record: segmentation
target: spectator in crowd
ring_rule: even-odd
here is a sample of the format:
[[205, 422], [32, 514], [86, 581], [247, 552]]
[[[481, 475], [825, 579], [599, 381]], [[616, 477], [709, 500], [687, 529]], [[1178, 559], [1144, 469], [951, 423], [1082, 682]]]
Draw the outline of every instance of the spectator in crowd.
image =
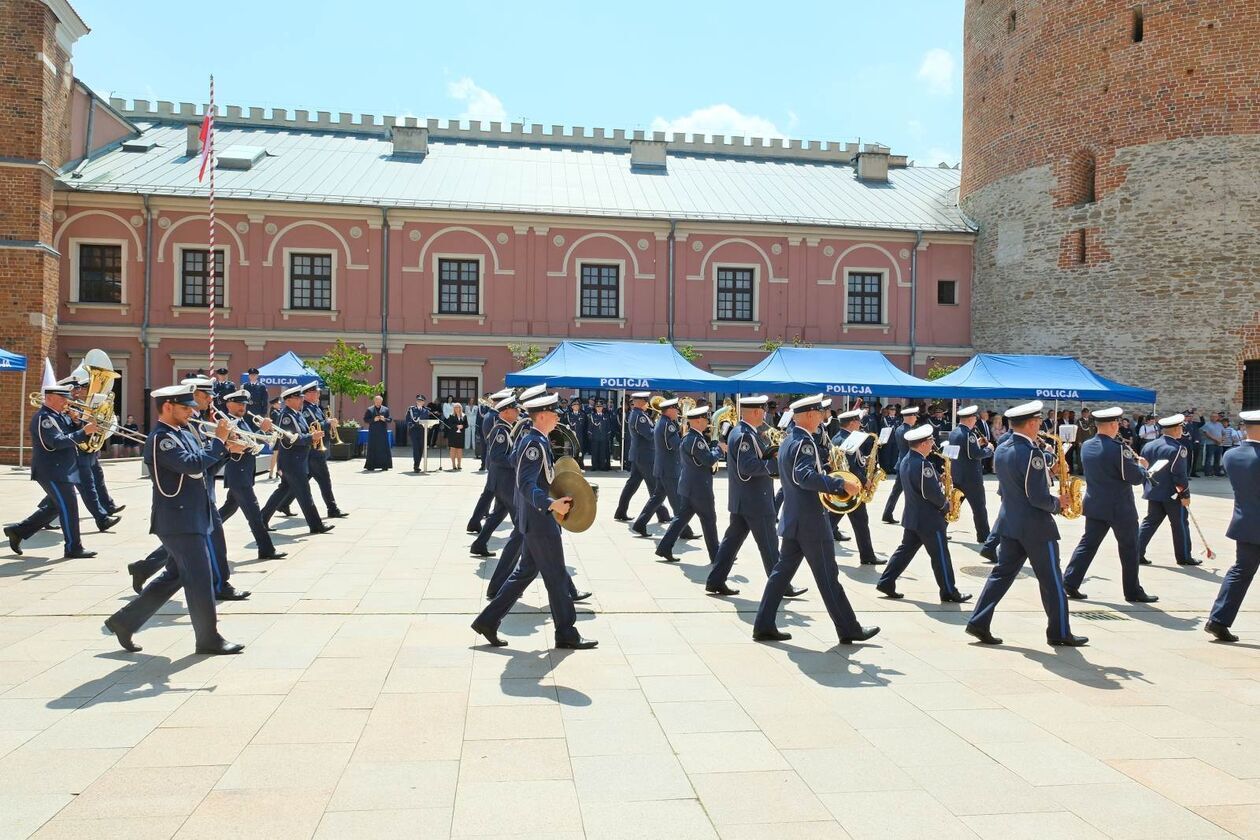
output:
[[[114, 457], [135, 455], [139, 444], [121, 435], [113, 435], [110, 440], [111, 450]], [[134, 415], [127, 415], [123, 428], [135, 433], [139, 434], [139, 427], [135, 420]]]
[[[1241, 444], [1245, 438], [1243, 431], [1239, 428], [1232, 427], [1231, 422], [1228, 416], [1222, 416], [1222, 423], [1223, 430], [1222, 437], [1222, 442], [1223, 452], [1227, 452], [1231, 449]], [[1224, 474], [1223, 468], [1220, 474]]]
[[1224, 426], [1222, 422], [1223, 414], [1219, 412], [1212, 414], [1208, 420], [1202, 425], [1201, 432], [1204, 449], [1204, 472], [1209, 476], [1223, 476], [1224, 472], [1221, 465], [1224, 442]]
[[450, 401], [450, 414], [445, 417], [444, 422], [446, 433], [446, 440], [449, 450], [452, 463], [451, 470], [458, 471], [462, 469], [462, 458], [469, 426], [462, 406], [459, 402]]
[[1154, 415], [1147, 414], [1142, 416], [1139, 422], [1138, 434], [1142, 447], [1160, 437], [1162, 433]]
[[1131, 448], [1137, 450], [1136, 433], [1135, 429], [1129, 418], [1121, 418], [1118, 434], [1121, 440]]
[[1203, 441], [1201, 432], [1205, 420], [1198, 412], [1197, 407], [1190, 407], [1183, 412], [1186, 419], [1183, 425], [1183, 439], [1191, 457], [1191, 477], [1198, 477], [1202, 475], [1203, 459]]

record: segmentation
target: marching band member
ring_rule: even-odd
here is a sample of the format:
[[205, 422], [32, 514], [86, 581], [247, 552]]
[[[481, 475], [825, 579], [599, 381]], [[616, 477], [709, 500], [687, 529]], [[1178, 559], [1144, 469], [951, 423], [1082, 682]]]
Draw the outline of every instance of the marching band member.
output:
[[474, 631], [484, 636], [492, 646], [507, 645], [497, 634], [500, 623], [533, 580], [541, 573], [546, 587], [553, 621], [557, 648], [572, 649], [588, 649], [597, 646], [596, 640], [583, 639], [576, 628], [576, 612], [570, 591], [571, 581], [566, 569], [559, 525], [551, 513], [567, 515], [573, 500], [568, 496], [553, 500], [548, 493], [553, 472], [552, 453], [548, 436], [559, 420], [557, 394], [548, 394], [523, 403], [533, 425], [522, 432], [518, 443], [519, 459], [515, 476], [517, 522], [523, 535], [523, 547], [519, 563], [495, 596], [471, 625]]
[[[308, 474], [318, 485], [327, 509], [327, 517], [331, 519], [344, 518], [347, 514], [340, 510], [333, 494], [330, 474], [327, 466], [328, 450], [326, 445], [318, 448], [311, 447], [308, 465]], [[303, 404], [301, 410], [305, 414], [309, 427], [321, 429], [326, 440], [331, 438], [331, 423], [319, 403], [320, 390], [317, 382], [311, 381], [305, 385], [302, 392]], [[386, 452], [388, 455], [388, 443], [386, 443]]]
[[[653, 472], [655, 456], [655, 445], [653, 424], [646, 411], [649, 404], [650, 392], [636, 392], [631, 395], [631, 409], [628, 414], [626, 432], [628, 436], [628, 457], [631, 463], [630, 474], [621, 494], [613, 517], [615, 521], [629, 522], [628, 505], [641, 484], [646, 482], [650, 495], [655, 493], [656, 481]], [[657, 521], [664, 523], [670, 520], [670, 512], [663, 504], [656, 509]]]
[[291, 442], [280, 439], [277, 455], [283, 480], [262, 508], [263, 523], [268, 523], [280, 504], [287, 504], [289, 499], [296, 499], [312, 534], [327, 533], [335, 527], [322, 521], [311, 497], [308, 472], [308, 463], [311, 445], [322, 441], [324, 432], [321, 427], [311, 427], [301, 409], [303, 401], [301, 385], [284, 390], [282, 397], [285, 407], [281, 410], [280, 428], [292, 434]]
[[[218, 511], [221, 521], [227, 521], [239, 508], [245, 517], [257, 546], [259, 560], [280, 559], [288, 554], [276, 550], [262, 517], [255, 491], [256, 455], [250, 448], [244, 448], [239, 452], [229, 455], [223, 471], [223, 482], [227, 498]], [[230, 422], [238, 429], [251, 433], [271, 431], [273, 427], [270, 419], [265, 419], [261, 428], [255, 427], [246, 414], [247, 406], [251, 401], [250, 392], [243, 388], [225, 395], [223, 399]]]
[[903, 536], [875, 588], [889, 598], [899, 599], [904, 596], [896, 590], [896, 582], [921, 547], [927, 549], [942, 603], [963, 603], [971, 599], [972, 595], [960, 593], [957, 588], [946, 536], [947, 523], [944, 515], [948, 505], [940, 475], [927, 456], [932, 452], [936, 430], [933, 423], [923, 423], [904, 434], [909, 449], [898, 467], [898, 480], [902, 487], [906, 502], [902, 523]]
[[778, 528], [782, 541], [779, 560], [769, 578], [755, 620], [753, 638], [758, 641], [790, 640], [791, 636], [775, 627], [777, 610], [802, 559], [808, 562], [822, 598], [842, 643], [865, 641], [878, 633], [880, 628], [860, 626], [839, 581], [834, 546], [827, 517], [819, 496], [820, 492], [858, 492], [861, 488], [854, 482], [845, 483], [828, 476], [811, 437], [822, 421], [824, 398], [821, 394], [796, 400], [791, 406], [795, 425], [778, 452], [778, 465], [784, 491], [783, 515]]
[[84, 550], [80, 536], [78, 503], [75, 497], [75, 487], [79, 480], [78, 444], [97, 432], [99, 426], [92, 420], [81, 426], [76, 426], [65, 414], [71, 392], [71, 385], [57, 383], [43, 387], [43, 404], [31, 417], [30, 430], [32, 442], [31, 480], [38, 482], [46, 495], [45, 500], [32, 515], [21, 522], [4, 527], [13, 554], [22, 555], [21, 543], [56, 519], [60, 519], [65, 559], [94, 557], [97, 552]]
[[210, 489], [210, 468], [242, 445], [226, 443], [230, 427], [226, 421], [219, 422], [214, 435], [206, 445], [186, 427], [196, 401], [193, 386], [181, 385], [158, 389], [153, 394], [160, 418], [145, 444], [143, 456], [153, 482], [151, 532], [158, 536], [165, 550], [165, 570], [146, 585], [138, 597], [105, 620], [105, 629], [114, 635], [123, 649], [134, 653], [142, 650], [131, 638], [178, 589], [183, 589], [196, 640], [196, 653], [209, 655], [241, 653], [243, 646], [226, 641], [218, 632], [214, 585], [214, 561], [210, 535], [217, 517]]
[[1260, 410], [1243, 411], [1240, 416], [1245, 425], [1246, 437], [1243, 443], [1228, 450], [1221, 461], [1234, 493], [1233, 515], [1225, 535], [1236, 541], [1236, 561], [1226, 573], [1216, 600], [1204, 629], [1218, 640], [1224, 642], [1237, 642], [1238, 638], [1230, 629], [1260, 565]]
[[1158, 597], [1145, 594], [1139, 582], [1138, 542], [1138, 517], [1131, 487], [1144, 485], [1148, 463], [1120, 441], [1118, 436], [1121, 407], [1112, 407], [1095, 412], [1096, 433], [1081, 446], [1081, 458], [1086, 485], [1084, 500], [1085, 531], [1074, 551], [1063, 578], [1067, 596], [1072, 599], [1086, 599], [1080, 588], [1097, 551], [1108, 531], [1113, 531], [1119, 552], [1124, 597], [1128, 602], [1151, 603], [1158, 601]]
[[605, 412], [605, 402], [602, 398], [596, 401], [594, 409], [585, 416], [585, 428], [591, 455], [591, 469], [595, 471], [611, 471], [611, 443], [613, 431], [613, 418]]
[[434, 419], [425, 402], [425, 396], [417, 393], [414, 405], [408, 409], [404, 422], [413, 455], [413, 473], [420, 473], [427, 428], [420, 421]]
[[488, 550], [488, 542], [498, 524], [502, 521], [501, 512], [511, 517], [512, 530], [508, 543], [504, 547], [505, 555], [511, 553], [514, 563], [519, 554], [521, 535], [517, 523], [513, 496], [514, 486], [514, 466], [510, 458], [513, 449], [512, 428], [519, 416], [519, 406], [516, 398], [509, 394], [494, 404], [492, 409], [495, 420], [489, 431], [484, 443], [488, 472], [486, 486], [494, 493], [494, 506], [470, 550], [470, 554], [486, 558], [493, 557], [495, 553]]
[[[85, 507], [95, 520], [99, 532], [106, 532], [120, 521], [119, 517], [112, 515], [115, 510], [120, 510], [109, 497], [108, 491], [105, 487], [103, 471], [99, 462], [99, 452], [76, 449], [77, 470], [79, 479], [76, 485]], [[80, 369], [62, 381], [71, 387], [70, 397], [72, 401], [85, 402], [87, 395], [88, 375]], [[83, 415], [74, 408], [67, 411], [71, 428], [80, 428], [84, 423]]]
[[[852, 523], [861, 565], [880, 565], [887, 561], [878, 559], [874, 551], [869, 526], [869, 514], [866, 504], [862, 504], [847, 514], [847, 518]], [[833, 445], [841, 446], [851, 434], [858, 432], [862, 422], [863, 409], [856, 409], [840, 413], [837, 418], [840, 423], [840, 429], [832, 439]], [[864, 482], [868, 469], [868, 460], [874, 447], [877, 435], [869, 435], [856, 451], [848, 455], [851, 464], [855, 467], [858, 477]]]
[[1083, 646], [1089, 639], [1071, 634], [1067, 602], [1060, 570], [1057, 542], [1059, 535], [1053, 516], [1062, 510], [1063, 502], [1050, 492], [1050, 469], [1045, 455], [1036, 442], [1044, 405], [1035, 401], [1009, 409], [1005, 414], [1013, 434], [1009, 444], [999, 445], [995, 455], [995, 467], [999, 480], [1003, 506], [997, 529], [1000, 539], [997, 562], [980, 595], [966, 628], [968, 634], [989, 645], [1001, 644], [1001, 639], [992, 635], [990, 628], [995, 608], [1010, 587], [1026, 559], [1030, 562], [1040, 585], [1041, 599], [1048, 619], [1047, 640], [1051, 646]]
[[694, 514], [700, 521], [710, 564], [715, 563], [718, 543], [713, 485], [714, 468], [727, 448], [725, 443], [711, 443], [704, 433], [708, 430], [710, 406], [694, 407], [687, 412], [688, 432], [681, 440], [680, 451], [679, 507], [655, 553], [669, 562], [680, 562], [672, 553], [674, 545]]
[[[467, 533], [477, 534], [481, 531], [482, 521], [491, 510], [491, 506], [495, 499], [495, 494], [491, 485], [492, 477], [488, 472], [486, 481], [466, 528]], [[491, 408], [478, 417], [479, 429], [484, 441], [488, 440], [492, 429], [498, 420], [498, 414]], [[505, 388], [491, 395], [490, 399], [497, 403], [514, 394], [511, 388]], [[494, 514], [497, 518], [494, 528], [500, 523], [507, 514], [505, 510], [495, 509]], [[413, 445], [413, 453], [417, 451]], [[422, 394], [417, 400], [423, 399]]]
[[988, 539], [990, 532], [983, 481], [984, 461], [993, 455], [992, 442], [987, 439], [982, 447], [977, 430], [979, 406], [971, 405], [958, 410], [959, 423], [949, 434], [948, 443], [958, 447], [958, 456], [952, 460], [951, 475], [954, 488], [962, 491], [965, 499], [971, 509], [977, 541], [983, 543]]
[[[899, 468], [900, 462], [908, 450], [904, 435], [919, 423], [919, 406], [912, 406], [901, 411], [902, 423], [897, 428], [894, 436], [896, 445], [896, 461], [894, 465], [894, 470]], [[887, 524], [898, 524], [895, 515], [895, 506], [903, 491], [900, 481], [895, 481], [883, 512], [882, 521]]]
[[[681, 466], [678, 458], [681, 435], [678, 423], [678, 398], [660, 401], [661, 414], [652, 430], [651, 448], [653, 452], [651, 494], [639, 516], [631, 525], [631, 531], [642, 537], [649, 537], [646, 524], [653, 511], [663, 508], [667, 497], [676, 517], [679, 506], [677, 492]], [[686, 528], [683, 539], [691, 539], [693, 535]], [[640, 439], [639, 453], [643, 451], [645, 443]]]
[[1190, 456], [1181, 441], [1185, 419], [1182, 413], [1158, 419], [1163, 435], [1143, 447], [1141, 455], [1150, 465], [1156, 465], [1158, 461], [1167, 461], [1166, 466], [1152, 474], [1148, 473], [1143, 498], [1148, 501], [1148, 508], [1139, 530], [1139, 562], [1147, 565], [1146, 549], [1155, 532], [1167, 517], [1172, 534], [1175, 558], [1178, 565], [1189, 566], [1201, 565], [1202, 561], [1191, 556], [1191, 545], [1187, 510], [1190, 505]]

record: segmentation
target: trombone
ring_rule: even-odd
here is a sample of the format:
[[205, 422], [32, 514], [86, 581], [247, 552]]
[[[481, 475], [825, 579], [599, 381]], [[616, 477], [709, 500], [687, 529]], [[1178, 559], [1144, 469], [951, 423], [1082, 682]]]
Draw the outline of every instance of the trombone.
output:
[[[291, 446], [297, 440], [298, 434], [282, 429], [273, 420], [273, 431], [270, 433], [261, 433], [271, 435]], [[266, 418], [256, 413], [247, 411], [248, 417], [256, 424], [260, 426]]]
[[[93, 415], [92, 408], [88, 403], [77, 400], [68, 400], [67, 410], [78, 415], [83, 422], [92, 421], [101, 429], [97, 434], [104, 439], [115, 436], [122, 437], [139, 444], [145, 444], [148, 435], [128, 429], [114, 419], [104, 420]], [[31, 392], [28, 396], [28, 402], [31, 407], [38, 408], [44, 404], [42, 392]]]
[[[268, 434], [251, 432], [241, 429], [233, 424], [229, 424], [229, 430], [228, 441], [241, 444], [250, 450], [251, 454], [258, 455], [266, 445], [274, 448], [279, 437], [275, 432]], [[201, 429], [208, 434], [214, 435], [218, 428], [217, 423], [197, 418], [189, 420], [189, 424]]]

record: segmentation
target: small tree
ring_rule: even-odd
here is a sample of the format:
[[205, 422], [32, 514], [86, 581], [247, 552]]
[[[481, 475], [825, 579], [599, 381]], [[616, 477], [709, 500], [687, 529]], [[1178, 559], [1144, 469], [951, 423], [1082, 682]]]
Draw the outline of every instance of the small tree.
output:
[[782, 346], [784, 342], [780, 339], [766, 339], [761, 345], [761, 349], [769, 353], [773, 353]]
[[335, 345], [322, 356], [307, 362], [324, 382], [330, 393], [336, 397], [337, 418], [342, 418], [342, 397], [349, 397], [351, 400], [374, 395], [383, 392], [383, 382], [372, 384], [359, 376], [373, 369], [371, 355], [357, 348], [349, 346], [339, 338]]
[[[703, 354], [696, 350], [693, 344], [686, 344], [682, 345], [674, 345], [677, 352], [688, 362], [694, 364], [695, 360], [701, 357]], [[670, 343], [666, 337], [658, 337], [658, 343], [662, 344], [666, 344]]]
[[532, 366], [541, 360], [545, 354], [542, 348], [537, 344], [511, 343], [507, 346], [512, 357], [519, 370]]
[[937, 380], [957, 370], [960, 365], [934, 364], [929, 367], [926, 376], [926, 380]]

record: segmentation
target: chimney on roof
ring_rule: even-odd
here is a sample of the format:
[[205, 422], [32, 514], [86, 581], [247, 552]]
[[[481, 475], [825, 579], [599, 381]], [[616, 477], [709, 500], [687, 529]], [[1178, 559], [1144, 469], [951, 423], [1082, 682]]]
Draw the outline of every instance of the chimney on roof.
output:
[[429, 134], [428, 127], [395, 125], [392, 130], [393, 155], [398, 156], [422, 157], [427, 154]]
[[667, 167], [667, 145], [665, 141], [634, 139], [630, 141], [631, 155], [631, 169], [659, 171], [665, 171]]
[[201, 154], [200, 127], [200, 123], [191, 123], [186, 126], [186, 155], [190, 157], [196, 157]]
[[856, 164], [857, 178], [862, 181], [888, 183], [888, 175], [890, 152], [890, 148], [877, 144], [865, 144], [861, 152], [857, 152], [850, 161]]

